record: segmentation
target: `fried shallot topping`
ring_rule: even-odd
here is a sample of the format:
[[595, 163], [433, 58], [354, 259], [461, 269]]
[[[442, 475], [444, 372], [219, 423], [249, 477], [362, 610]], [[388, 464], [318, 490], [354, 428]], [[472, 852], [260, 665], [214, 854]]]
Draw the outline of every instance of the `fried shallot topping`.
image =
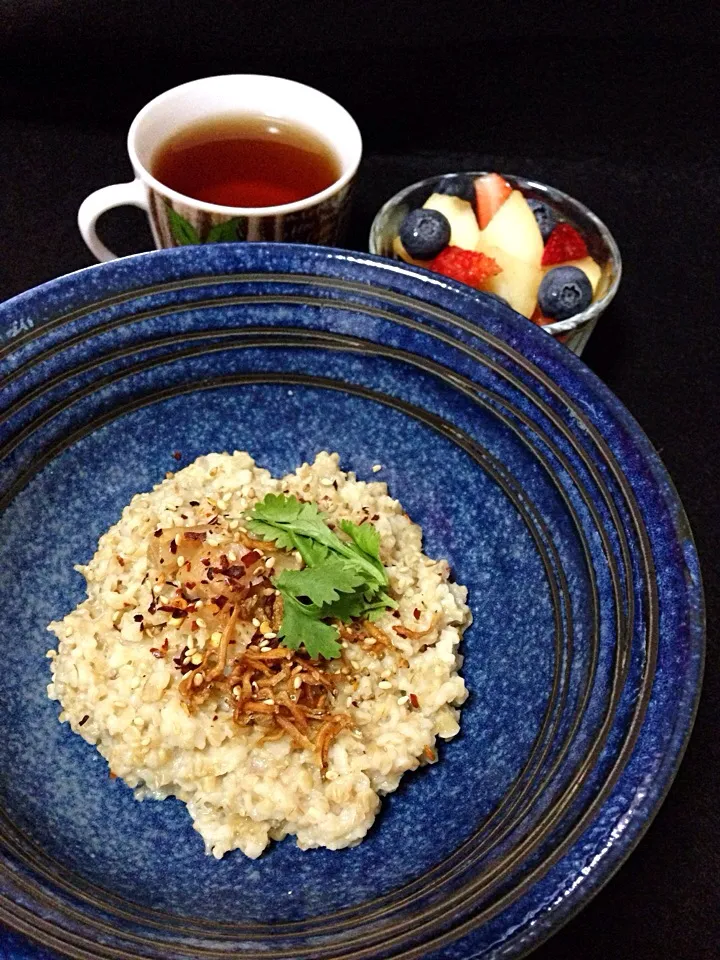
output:
[[[181, 698], [191, 712], [212, 698], [215, 704], [223, 696], [232, 708], [234, 721], [242, 726], [253, 725], [262, 729], [262, 743], [288, 735], [297, 748], [312, 749], [322, 770], [327, 766], [329, 749], [335, 737], [353, 722], [347, 714], [335, 712], [336, 682], [340, 675], [332, 672], [324, 659], [311, 659], [304, 649], [293, 650], [281, 645], [276, 637], [282, 618], [282, 598], [270, 582], [274, 564], [267, 565], [270, 544], [250, 538], [242, 530], [232, 534], [237, 543], [219, 546], [208, 525], [203, 527], [161, 529], [152, 542], [150, 557], [159, 573], [159, 581], [175, 586], [171, 599], [153, 600], [150, 612], [167, 612], [187, 639], [185, 647], [172, 661], [183, 676], [178, 686]], [[373, 624], [362, 623], [349, 639], [380, 635], [386, 645], [389, 639]], [[200, 625], [213, 631], [202, 649], [196, 649], [193, 636]]]

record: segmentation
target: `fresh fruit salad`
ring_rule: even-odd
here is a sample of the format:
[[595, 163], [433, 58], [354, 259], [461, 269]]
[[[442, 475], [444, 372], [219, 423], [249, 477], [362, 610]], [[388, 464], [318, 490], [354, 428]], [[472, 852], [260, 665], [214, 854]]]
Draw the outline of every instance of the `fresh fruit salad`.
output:
[[395, 255], [409, 263], [429, 269], [499, 297], [518, 312], [542, 325], [568, 319], [585, 310], [597, 295], [602, 273], [601, 266], [589, 255], [585, 239], [573, 225], [562, 219], [546, 202], [526, 197], [496, 172], [480, 176], [452, 175], [440, 180], [421, 208], [409, 211], [392, 243]]

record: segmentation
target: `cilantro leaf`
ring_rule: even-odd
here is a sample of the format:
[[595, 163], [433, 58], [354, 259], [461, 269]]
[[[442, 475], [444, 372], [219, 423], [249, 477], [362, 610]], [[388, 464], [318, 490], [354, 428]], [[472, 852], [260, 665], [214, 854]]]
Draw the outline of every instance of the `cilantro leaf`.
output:
[[267, 542], [275, 542], [279, 549], [292, 550], [296, 547], [293, 534], [285, 529], [273, 525], [261, 520], [251, 520], [248, 524], [248, 530], [254, 537]]
[[360, 550], [372, 558], [379, 561], [379, 557], [380, 537], [378, 532], [372, 524], [368, 523], [357, 525], [348, 520], [341, 520], [340, 524], [341, 528], [351, 539]]
[[336, 628], [307, 615], [298, 602], [284, 597], [283, 618], [278, 635], [282, 640], [284, 645], [296, 651], [302, 644], [310, 656], [314, 658], [321, 656], [328, 660], [338, 657], [342, 651], [338, 641], [338, 632]]
[[380, 537], [370, 523], [358, 525], [342, 520], [339, 527], [350, 540], [341, 539], [330, 527], [325, 516], [317, 506], [283, 494], [268, 494], [248, 515], [248, 529], [253, 536], [273, 542], [281, 549], [298, 551], [305, 565], [303, 570], [284, 570], [274, 582], [283, 597], [284, 611], [279, 637], [286, 646], [297, 650], [302, 644], [311, 656], [335, 657], [340, 655], [337, 630], [325, 621], [336, 620], [347, 622], [358, 617], [376, 618], [396, 602], [384, 592], [389, 580], [379, 555]]
[[308, 597], [313, 604], [320, 606], [337, 601], [341, 593], [351, 593], [364, 582], [363, 576], [340, 559], [329, 558], [321, 564], [298, 571], [292, 570], [283, 571], [275, 582], [283, 594], [289, 593], [296, 598]]
[[330, 551], [328, 547], [313, 540], [311, 538], [299, 536], [295, 538], [295, 547], [300, 554], [305, 564], [310, 567], [315, 567], [325, 562], [330, 555]]

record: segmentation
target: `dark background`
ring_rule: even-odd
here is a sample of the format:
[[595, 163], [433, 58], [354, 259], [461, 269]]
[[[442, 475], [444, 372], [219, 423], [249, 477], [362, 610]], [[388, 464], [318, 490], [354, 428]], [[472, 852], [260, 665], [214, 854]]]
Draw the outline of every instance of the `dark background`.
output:
[[[78, 204], [91, 189], [132, 176], [123, 143], [129, 122], [145, 101], [170, 86], [200, 76], [226, 72], [271, 72], [313, 84], [339, 99], [356, 116], [365, 137], [365, 158], [348, 246], [364, 250], [371, 216], [388, 196], [413, 179], [447, 170], [483, 168], [535, 176], [582, 199], [607, 222], [618, 240], [626, 267], [619, 294], [593, 335], [584, 358], [636, 416], [660, 452], [679, 489], [694, 529], [704, 569], [709, 631], [705, 688], [696, 728], [675, 785], [642, 844], [620, 872], [583, 912], [534, 954], [540, 960], [649, 960], [665, 956], [680, 960], [717, 957], [720, 901], [719, 743], [720, 674], [715, 632], [720, 590], [718, 574], [718, 408], [720, 320], [718, 309], [720, 130], [718, 123], [720, 6], [612, 3], [505, 2], [273, 2], [57, 0], [0, 0], [0, 299], [92, 262], [74, 225]], [[150, 247], [150, 237], [141, 212], [128, 210], [107, 214], [100, 226], [105, 241], [122, 255]]]

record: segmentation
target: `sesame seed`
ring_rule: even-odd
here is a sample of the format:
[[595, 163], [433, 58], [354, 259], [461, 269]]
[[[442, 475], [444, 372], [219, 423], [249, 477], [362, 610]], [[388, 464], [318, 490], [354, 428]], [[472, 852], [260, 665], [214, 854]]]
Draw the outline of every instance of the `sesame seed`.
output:
[[178, 555], [177, 558], [177, 564], [179, 567], [184, 565], [185, 561], [185, 557], [182, 555]]
[[252, 621], [252, 625], [256, 627], [258, 627], [260, 626], [260, 622], [258, 618], [253, 618]]
[[196, 666], [202, 664], [203, 656], [199, 653], [195, 653], [190, 659], [191, 664], [196, 665]]
[[181, 538], [181, 534], [176, 534], [174, 538], [173, 537], [175, 545], [179, 545]]
[[270, 698], [267, 699], [262, 702], [267, 705], [274, 705], [275, 702], [274, 699]]
[[231, 520], [228, 525], [230, 530], [234, 530], [233, 531], [237, 529], [239, 525], [239, 521], [237, 520]]
[[265, 634], [265, 639], [270, 640], [275, 639], [278, 635], [274, 632], [270, 631]]
[[364, 639], [364, 645], [369, 646], [373, 646], [376, 642], [375, 638], [371, 637]]
[[409, 696], [405, 695], [400, 697], [399, 696], [398, 701], [397, 700], [398, 705], [403, 705], [409, 701]]
[[142, 717], [135, 717], [132, 722], [134, 726], [138, 727], [142, 727], [143, 726], [145, 721]]
[[382, 468], [382, 464], [376, 464], [372, 466], [372, 472], [375, 473], [379, 472]]
[[48, 659], [53, 659], [57, 656], [57, 652], [53, 649], [51, 649], [47, 651], [46, 656]]
[[386, 680], [382, 680], [378, 683], [378, 687], [381, 689], [390, 689], [392, 688], [392, 684], [390, 681]]
[[293, 682], [293, 686], [295, 689], [299, 689], [302, 685], [302, 679], [300, 676], [296, 676]]
[[176, 627], [183, 623], [183, 618], [171, 617], [169, 621], [168, 620], [168, 625], [172, 627]]
[[240, 685], [235, 685], [232, 690], [232, 694], [234, 698], [239, 699], [241, 695], [242, 691]]
[[197, 616], [196, 621], [196, 622], [199, 627], [204, 628], [206, 627], [206, 621], [202, 618]]
[[259, 648], [261, 652], [266, 652], [270, 650], [271, 646], [268, 644], [262, 644]]
[[267, 633], [271, 632], [271, 624], [266, 620], [261, 623], [259, 628], [260, 632], [264, 637]]
[[218, 631], [212, 632], [211, 639], [212, 646], [218, 646], [222, 639], [222, 632]]
[[230, 550], [227, 555], [229, 560], [234, 563], [237, 559], [237, 556], [234, 551]]
[[268, 557], [265, 561], [265, 567], [269, 569], [273, 567], [275, 564], [275, 558], [273, 557]]
[[332, 478], [324, 477], [320, 479], [320, 484], [327, 487], [332, 486], [333, 482]]
[[204, 676], [202, 671], [194, 676], [193, 681], [193, 686], [198, 687], [204, 682]]
[[162, 592], [162, 586], [158, 584], [157, 584], [152, 587], [152, 593], [157, 596], [158, 595]]
[[120, 613], [119, 611], [115, 611], [112, 615], [112, 622], [115, 623], [120, 617]]

